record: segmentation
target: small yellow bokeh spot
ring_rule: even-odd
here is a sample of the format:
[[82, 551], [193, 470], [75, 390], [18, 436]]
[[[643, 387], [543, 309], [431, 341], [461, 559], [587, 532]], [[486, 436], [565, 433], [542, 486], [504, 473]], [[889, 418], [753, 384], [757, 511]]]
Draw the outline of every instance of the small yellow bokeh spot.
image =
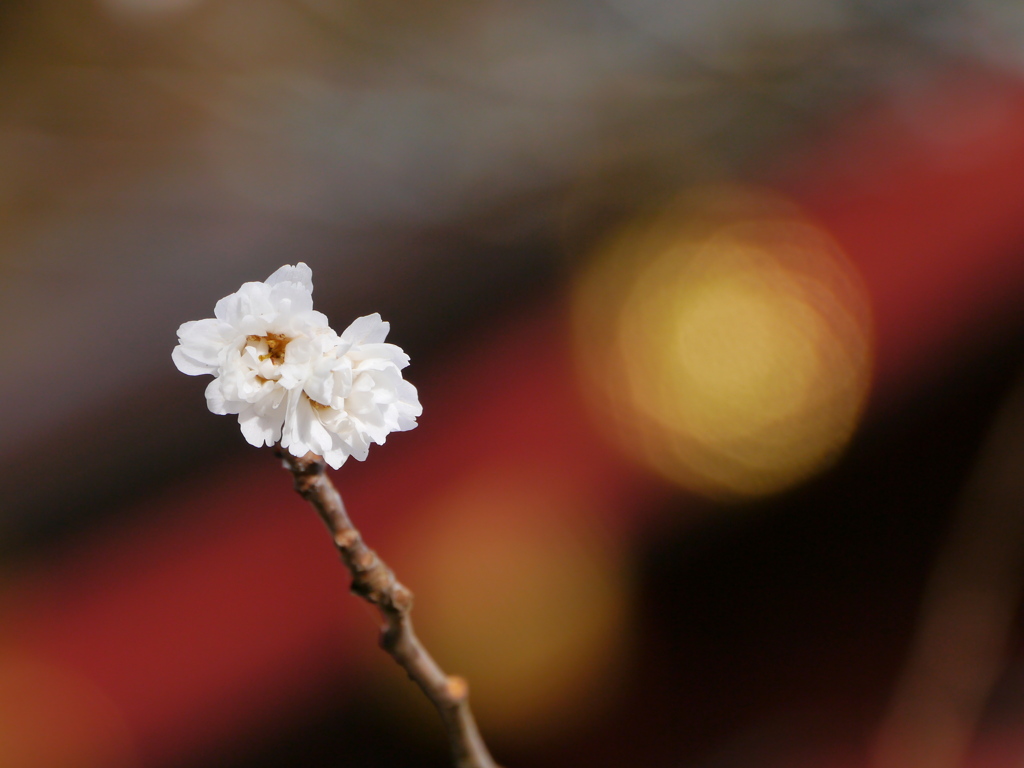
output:
[[784, 200], [749, 188], [725, 187], [690, 195], [657, 218], [629, 226], [589, 263], [578, 283], [574, 302], [576, 347], [595, 414], [616, 441], [674, 482], [714, 497], [750, 497], [784, 490], [829, 464], [853, 434], [868, 390], [871, 357], [869, 313], [857, 276], [832, 239]]
[[608, 702], [620, 675], [628, 628], [629, 580], [622, 543], [600, 533], [591, 504], [579, 490], [551, 475], [547, 467], [510, 467], [483, 470], [466, 477], [416, 516], [424, 524], [410, 527], [393, 561], [415, 591], [417, 631], [447, 671], [468, 680], [472, 707], [489, 738], [514, 738], [519, 743], [543, 740], [588, 720]]

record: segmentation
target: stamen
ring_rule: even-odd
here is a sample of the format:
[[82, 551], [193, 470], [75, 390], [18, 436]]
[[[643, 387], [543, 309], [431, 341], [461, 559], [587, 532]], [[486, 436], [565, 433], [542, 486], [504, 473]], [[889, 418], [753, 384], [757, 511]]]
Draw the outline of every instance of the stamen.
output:
[[247, 341], [254, 344], [263, 343], [267, 344], [268, 352], [259, 356], [258, 360], [263, 361], [269, 359], [276, 365], [282, 363], [284, 359], [286, 346], [292, 340], [283, 334], [275, 333], [269, 333], [264, 336], [251, 335], [247, 336]]

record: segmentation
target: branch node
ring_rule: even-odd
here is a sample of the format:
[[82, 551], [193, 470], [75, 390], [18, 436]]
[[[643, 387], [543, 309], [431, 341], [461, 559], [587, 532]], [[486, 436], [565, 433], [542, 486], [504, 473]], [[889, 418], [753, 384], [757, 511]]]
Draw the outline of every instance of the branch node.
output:
[[367, 548], [363, 548], [360, 550], [352, 553], [350, 560], [350, 568], [355, 572], [361, 574], [367, 574], [377, 566], [379, 561], [375, 553], [371, 550]]
[[455, 675], [449, 675], [446, 680], [445, 687], [445, 692], [452, 702], [456, 704], [463, 702], [467, 699], [469, 690], [467, 681], [462, 677]]
[[389, 623], [381, 628], [379, 639], [379, 646], [389, 654], [394, 655], [394, 650], [400, 637], [399, 628], [397, 624]]
[[355, 546], [361, 539], [359, 532], [353, 529], [348, 529], [339, 531], [334, 534], [334, 540], [337, 547], [342, 550], [347, 550]]
[[396, 610], [402, 613], [407, 613], [411, 610], [413, 603], [413, 593], [401, 584], [396, 584], [392, 591], [391, 598], [392, 604]]

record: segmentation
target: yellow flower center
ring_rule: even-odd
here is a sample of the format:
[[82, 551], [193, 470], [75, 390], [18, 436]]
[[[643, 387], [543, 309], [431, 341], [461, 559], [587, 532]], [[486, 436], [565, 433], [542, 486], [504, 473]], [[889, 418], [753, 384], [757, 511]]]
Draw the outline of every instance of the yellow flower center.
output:
[[291, 339], [282, 334], [274, 333], [269, 333], [264, 336], [250, 335], [247, 337], [247, 341], [254, 344], [263, 343], [267, 345], [267, 353], [259, 355], [259, 360], [262, 361], [269, 359], [276, 365], [284, 362], [285, 348]]

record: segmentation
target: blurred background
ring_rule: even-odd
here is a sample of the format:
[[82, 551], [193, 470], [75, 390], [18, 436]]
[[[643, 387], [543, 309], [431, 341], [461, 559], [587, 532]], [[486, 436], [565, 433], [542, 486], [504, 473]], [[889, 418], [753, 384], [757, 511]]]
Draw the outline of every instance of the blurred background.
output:
[[0, 767], [5, 768], [203, 768], [449, 765], [437, 715], [376, 645], [375, 615], [351, 595], [330, 540], [270, 451], [247, 446], [233, 421], [206, 412], [202, 380], [180, 375], [169, 360], [179, 323], [210, 316], [217, 299], [300, 259], [313, 267], [316, 303], [338, 329], [375, 310], [389, 320], [426, 409], [419, 425], [334, 475], [357, 525], [417, 595], [416, 625], [444, 668], [468, 676], [482, 730], [502, 765], [698, 768], [999, 768], [1024, 765], [1024, 378], [1024, 5], [1006, 0], [595, 0], [400, 3], [394, 0], [5, 0], [0, 6], [0, 314], [5, 338], [0, 376]]

